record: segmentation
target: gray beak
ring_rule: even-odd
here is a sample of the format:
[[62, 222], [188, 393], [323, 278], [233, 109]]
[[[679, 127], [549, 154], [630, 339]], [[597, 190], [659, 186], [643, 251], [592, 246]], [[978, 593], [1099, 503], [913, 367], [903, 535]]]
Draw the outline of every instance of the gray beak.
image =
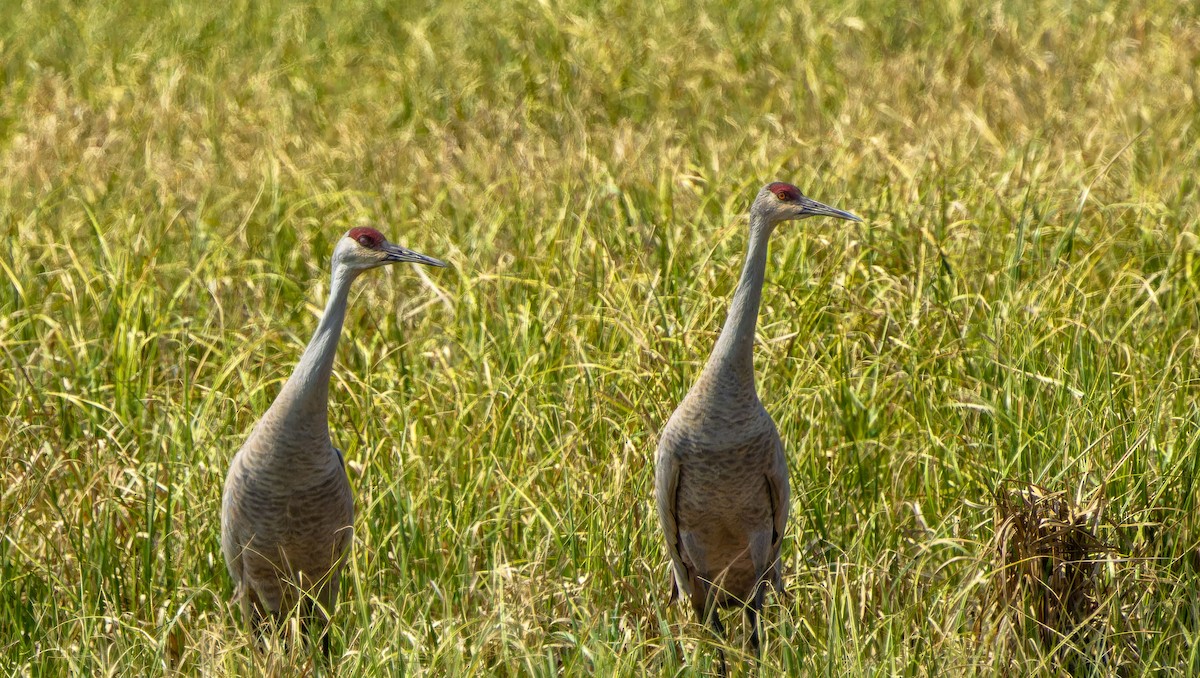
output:
[[385, 253], [385, 261], [390, 262], [409, 262], [422, 264], [437, 267], [447, 267], [446, 263], [440, 260], [391, 243], [385, 243], [383, 249]]
[[800, 197], [801, 216], [827, 216], [857, 222], [862, 222], [862, 219], [852, 213], [835, 208], [821, 203], [806, 197]]

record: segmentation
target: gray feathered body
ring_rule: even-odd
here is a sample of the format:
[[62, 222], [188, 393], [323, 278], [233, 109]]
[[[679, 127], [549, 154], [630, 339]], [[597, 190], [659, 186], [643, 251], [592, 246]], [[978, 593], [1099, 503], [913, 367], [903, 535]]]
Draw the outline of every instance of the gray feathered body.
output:
[[[289, 615], [303, 595], [311, 595], [324, 609], [322, 615], [330, 613], [338, 595], [341, 565], [353, 539], [354, 499], [340, 454], [334, 449], [324, 429], [325, 421], [289, 421], [267, 414], [232, 461], [226, 480], [222, 504], [222, 549], [244, 616], [253, 626], [266, 614], [278, 616]], [[315, 446], [312, 441], [323, 438], [323, 445]]]
[[[770, 235], [777, 224], [820, 215], [858, 221], [855, 215], [808, 199], [792, 184], [773, 182], [761, 188], [751, 208], [747, 256], [723, 328], [700, 375], [661, 432], [655, 458], [655, 499], [671, 563], [672, 599], [681, 591], [688, 596], [700, 622], [709, 624], [718, 635], [724, 631], [715, 608], [743, 605], [751, 627], [750, 644], [759, 650], [758, 616], [763, 607], [766, 582], [782, 591], [781, 548], [789, 514], [790, 490], [783, 445], [774, 422], [761, 404], [756, 390], [753, 351]], [[726, 668], [723, 652], [719, 650], [722, 676]]]
[[655, 463], [655, 497], [672, 567], [672, 598], [681, 590], [690, 600], [699, 618], [720, 629], [720, 621], [710, 613], [712, 608], [746, 604], [749, 615], [762, 608], [764, 581], [781, 588], [780, 550], [788, 516], [790, 493], [784, 451], [775, 423], [759, 401], [755, 384], [753, 349], [755, 329], [765, 271], [770, 224], [752, 215], [747, 257], [720, 336], [703, 370], [660, 434]]
[[674, 585], [700, 610], [709, 594], [717, 606], [745, 605], [754, 599], [759, 582], [767, 581], [781, 589], [780, 551], [788, 514], [790, 492], [783, 446], [774, 422], [752, 392], [733, 398], [709, 398], [713, 384], [702, 378], [679, 406], [662, 432], [656, 454], [656, 500], [671, 559]]
[[[302, 621], [327, 621], [337, 601], [342, 568], [353, 541], [354, 504], [342, 454], [331, 443], [328, 425], [329, 385], [352, 282], [365, 271], [405, 261], [443, 268], [446, 263], [390, 242], [375, 228], [360, 226], [351, 228], [334, 248], [329, 300], [314, 333], [287, 382], [234, 457], [226, 477], [221, 510], [221, 546], [246, 623], [258, 631], [264, 618], [286, 616], [302, 603]], [[328, 626], [321, 630], [324, 653], [330, 654]]]
[[256, 630], [265, 616], [285, 616], [309, 597], [318, 604], [304, 606], [303, 618], [327, 619], [337, 600], [342, 564], [353, 540], [354, 502], [341, 454], [331, 443], [328, 425], [328, 387], [353, 273], [335, 265], [329, 303], [313, 336], [289, 379], [232, 460], [226, 479], [221, 511], [221, 546], [246, 623]]

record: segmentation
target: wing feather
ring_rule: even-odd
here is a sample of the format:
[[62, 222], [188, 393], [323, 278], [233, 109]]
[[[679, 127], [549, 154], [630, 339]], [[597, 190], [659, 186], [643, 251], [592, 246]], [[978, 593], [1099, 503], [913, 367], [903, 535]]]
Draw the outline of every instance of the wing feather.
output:
[[782, 567], [781, 554], [782, 540], [785, 533], [790, 507], [790, 487], [786, 463], [781, 443], [779, 443], [779, 449], [774, 462], [768, 468], [766, 476], [770, 496], [773, 519], [773, 530], [771, 548], [771, 554], [775, 570], [772, 580], [776, 590], [782, 591]]
[[671, 563], [671, 603], [675, 600], [682, 589], [690, 594], [690, 579], [687, 574], [687, 566], [682, 559], [679, 548], [680, 539], [677, 518], [680, 463], [664, 435], [660, 442], [656, 453], [655, 474], [655, 495], [659, 517]]

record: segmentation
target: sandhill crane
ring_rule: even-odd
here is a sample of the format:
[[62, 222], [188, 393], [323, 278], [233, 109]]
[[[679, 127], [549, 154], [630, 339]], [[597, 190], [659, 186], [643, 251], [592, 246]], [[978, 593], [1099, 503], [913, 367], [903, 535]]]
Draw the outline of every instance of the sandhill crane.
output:
[[[767, 258], [769, 236], [779, 223], [821, 215], [861, 222], [855, 215], [808, 199], [793, 185], [777, 181], [762, 187], [751, 206], [748, 252], [726, 321], [711, 355], [695, 383], [661, 432], [655, 460], [655, 490], [657, 507], [671, 562], [672, 602], [681, 591], [687, 595], [700, 622], [723, 634], [717, 608], [744, 606], [752, 629], [750, 641], [756, 652], [759, 648], [757, 617], [763, 605], [764, 582], [782, 590], [780, 550], [789, 511], [790, 490], [783, 445], [775, 424], [757, 396], [753, 360], [753, 342]], [[724, 652], [720, 653], [721, 671], [725, 671]]]
[[245, 623], [258, 634], [269, 617], [280, 618], [290, 614], [301, 600], [304, 623], [320, 622], [323, 651], [329, 653], [327, 621], [337, 599], [343, 557], [352, 541], [353, 500], [341, 452], [332, 445], [329, 434], [327, 408], [330, 377], [352, 282], [366, 270], [402, 261], [441, 267], [446, 263], [391, 243], [376, 229], [361, 226], [348, 231], [333, 250], [330, 298], [315, 332], [289, 379], [232, 460], [224, 487], [221, 517], [221, 546]]

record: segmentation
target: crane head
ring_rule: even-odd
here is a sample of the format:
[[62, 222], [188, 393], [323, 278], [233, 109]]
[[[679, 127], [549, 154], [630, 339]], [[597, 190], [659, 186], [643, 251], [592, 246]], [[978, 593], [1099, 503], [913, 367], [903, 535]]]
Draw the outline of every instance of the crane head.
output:
[[765, 185], [759, 192], [751, 209], [751, 214], [761, 217], [765, 224], [772, 226], [785, 221], [799, 220], [815, 216], [826, 216], [858, 222], [863, 221], [854, 214], [821, 203], [804, 196], [798, 188], [791, 184], [777, 181]]
[[414, 251], [390, 242], [376, 229], [369, 227], [356, 227], [349, 230], [341, 240], [334, 251], [334, 262], [347, 267], [353, 271], [359, 272], [385, 265], [403, 262], [410, 262], [445, 268], [445, 262]]

